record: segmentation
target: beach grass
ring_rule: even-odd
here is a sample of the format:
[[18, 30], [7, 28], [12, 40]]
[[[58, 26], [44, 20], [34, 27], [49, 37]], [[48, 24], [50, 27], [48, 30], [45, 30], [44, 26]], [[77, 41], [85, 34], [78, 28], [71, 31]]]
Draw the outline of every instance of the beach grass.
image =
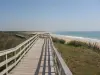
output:
[[[62, 56], [64, 60], [70, 69], [72, 71], [73, 75], [100, 75], [100, 54], [99, 53], [94, 51], [95, 50], [92, 50], [97, 48], [92, 48], [87, 46], [87, 44], [82, 42], [78, 42], [78, 45], [74, 44], [72, 44], [72, 40], [71, 42], [67, 44], [63, 44], [58, 42], [54, 42], [55, 47], [56, 47]], [[74, 42], [76, 42], [75, 40]]]
[[16, 33], [22, 35], [22, 34], [21, 34], [17, 32], [15, 33], [16, 32], [0, 32], [0, 51], [7, 49], [12, 48], [16, 46], [24, 41], [30, 37], [30, 35], [24, 35], [23, 33], [23, 36], [24, 36], [26, 37], [22, 37], [17, 35], [16, 34]]
[[99, 53], [100, 55], [100, 46], [98, 46], [98, 45], [95, 41], [94, 43], [86, 42], [85, 42], [74, 40], [71, 41], [66, 44], [67, 45], [77, 47], [81, 47], [93, 50], [95, 52]]
[[[34, 35], [24, 34], [20, 33], [22, 32], [0, 32], [0, 51], [1, 51], [12, 48], [18, 45], [26, 40], [30, 37]], [[3, 62], [6, 58], [5, 54], [4, 56], [0, 56], [0, 62]], [[14, 52], [11, 53], [7, 55], [9, 59], [10, 58], [14, 56]], [[6, 65], [2, 65], [4, 66], [0, 67], [0, 72], [3, 71], [6, 67]], [[15, 60], [11, 61], [7, 64], [10, 65], [15, 62], [13, 61]], [[17, 35], [16, 36], [16, 34], [17, 34]]]

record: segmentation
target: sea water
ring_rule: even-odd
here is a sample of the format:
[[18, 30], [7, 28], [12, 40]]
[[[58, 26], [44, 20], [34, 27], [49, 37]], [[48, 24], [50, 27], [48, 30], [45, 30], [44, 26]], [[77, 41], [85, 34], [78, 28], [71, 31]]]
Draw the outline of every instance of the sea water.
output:
[[62, 32], [54, 32], [57, 34], [69, 36], [72, 36], [75, 37], [73, 36], [77, 37], [81, 37], [94, 39], [99, 39], [100, 41], [100, 31], [64, 31]]

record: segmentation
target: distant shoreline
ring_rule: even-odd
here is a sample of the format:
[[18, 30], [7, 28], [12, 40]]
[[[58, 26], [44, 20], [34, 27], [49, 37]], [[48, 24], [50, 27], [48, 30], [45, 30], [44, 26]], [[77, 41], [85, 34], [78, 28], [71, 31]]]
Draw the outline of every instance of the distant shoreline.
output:
[[64, 31], [60, 32], [55, 32], [54, 34], [62, 35], [66, 35], [76, 37], [81, 37], [94, 39], [100, 39], [100, 31]]
[[100, 40], [98, 39], [88, 38], [75, 36], [62, 35], [58, 34], [52, 34], [50, 35], [56, 38], [65, 40], [67, 42], [74, 40], [86, 42], [93, 43], [99, 43], [100, 45]]

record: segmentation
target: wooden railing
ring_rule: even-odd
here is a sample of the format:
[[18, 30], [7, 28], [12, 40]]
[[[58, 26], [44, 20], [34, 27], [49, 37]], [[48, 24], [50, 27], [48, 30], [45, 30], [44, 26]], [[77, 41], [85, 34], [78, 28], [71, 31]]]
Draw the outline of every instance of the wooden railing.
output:
[[0, 75], [7, 75], [9, 71], [11, 71], [19, 62], [28, 51], [32, 46], [38, 38], [38, 34], [36, 34], [36, 35], [30, 38], [24, 42], [14, 48], [12, 48], [8, 50], [0, 51]]
[[56, 75], [72, 75], [72, 73], [66, 64], [58, 51], [55, 47], [53, 43], [52, 38], [50, 36], [51, 44], [52, 49], [51, 47], [53, 56], [55, 71], [56, 73]]

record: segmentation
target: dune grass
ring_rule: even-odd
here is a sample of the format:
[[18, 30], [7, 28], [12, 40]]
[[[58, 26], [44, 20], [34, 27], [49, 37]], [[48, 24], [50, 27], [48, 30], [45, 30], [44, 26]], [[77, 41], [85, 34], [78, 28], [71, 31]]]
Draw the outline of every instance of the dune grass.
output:
[[[29, 34], [22, 34], [21, 32], [0, 32], [0, 51], [6, 50], [6, 49], [12, 48], [20, 44], [20, 43], [24, 42], [26, 40], [30, 37], [34, 35], [29, 35]], [[4, 56], [0, 56], [0, 63], [3, 62], [6, 58], [5, 54]], [[6, 68], [6, 65], [4, 65], [2, 67], [0, 67], [0, 72], [3, 71]], [[8, 58], [11, 58], [12, 56], [14, 56], [14, 52], [11, 53], [9, 54], [7, 56], [8, 56]], [[12, 63], [14, 63], [14, 60], [11, 61], [9, 62], [8, 65], [11, 65]], [[20, 33], [21, 33], [21, 34]], [[17, 35], [16, 35], [17, 34]], [[19, 34], [19, 35], [18, 34]], [[23, 36], [23, 37], [22, 36]]]
[[[63, 44], [58, 42], [54, 42], [54, 44], [58, 50], [61, 54], [64, 60], [70, 69], [72, 71], [73, 75], [100, 75], [100, 54], [99, 53], [94, 51], [93, 49], [97, 50], [95, 49], [97, 48], [93, 48], [86, 46], [88, 45], [82, 42], [81, 42], [76, 43], [79, 45], [74, 44], [70, 44], [73, 42], [71, 40], [71, 42], [67, 44]], [[80, 45], [79, 43], [80, 43], [82, 44]]]
[[[23, 38], [15, 35], [17, 34], [13, 32], [12, 33], [10, 32], [0, 32], [0, 51], [7, 49], [12, 48], [16, 46], [24, 41], [30, 37], [27, 38]], [[26, 36], [28, 36], [27, 34]]]
[[77, 47], [81, 47], [90, 49], [94, 51], [95, 52], [99, 53], [100, 55], [100, 48], [97, 44], [96, 42], [92, 43], [88, 42], [89, 43], [85, 42], [84, 42], [73, 40], [69, 42], [68, 41], [67, 45]]

